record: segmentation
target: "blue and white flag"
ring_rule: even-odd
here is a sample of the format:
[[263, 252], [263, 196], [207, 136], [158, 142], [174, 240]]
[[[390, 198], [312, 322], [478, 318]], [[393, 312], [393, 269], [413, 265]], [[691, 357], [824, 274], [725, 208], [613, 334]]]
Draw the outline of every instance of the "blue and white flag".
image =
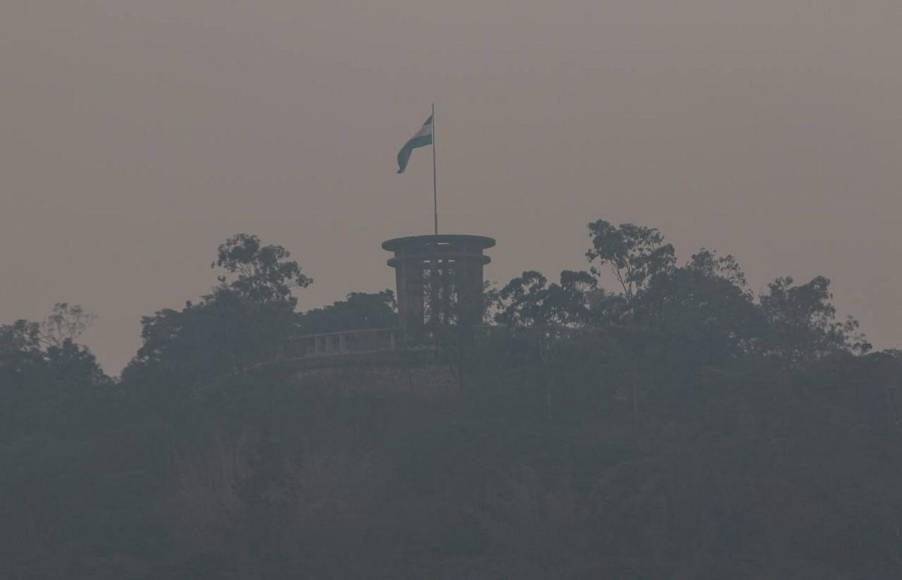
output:
[[433, 143], [433, 116], [430, 115], [419, 131], [410, 139], [406, 142], [399, 152], [397, 157], [399, 169], [398, 174], [403, 173], [407, 167], [410, 156], [414, 148], [422, 147]]

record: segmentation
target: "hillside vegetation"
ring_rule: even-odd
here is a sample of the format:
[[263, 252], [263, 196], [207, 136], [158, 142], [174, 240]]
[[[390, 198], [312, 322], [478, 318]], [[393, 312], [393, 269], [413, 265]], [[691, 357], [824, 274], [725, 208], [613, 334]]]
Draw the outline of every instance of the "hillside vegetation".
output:
[[313, 281], [284, 248], [241, 233], [220, 245], [214, 265], [220, 277], [211, 292], [192, 303], [147, 315], [142, 322], [142, 345], [119, 379], [106, 376], [78, 337], [93, 317], [75, 305], [59, 304], [45, 321], [15, 321], [0, 327], [0, 577], [11, 579], [191, 579], [374, 578], [865, 579], [902, 577], [902, 353], [873, 352], [854, 320], [837, 318], [827, 278], [778, 278], [758, 296], [749, 289], [738, 261], [705, 249], [681, 261], [658, 230], [597, 220], [588, 226], [587, 271], [563, 271], [552, 280], [533, 270], [488, 291], [486, 326], [477, 330], [435, 329], [442, 348], [441, 370], [458, 378], [457, 390], [435, 398], [368, 389], [365, 371], [343, 374], [347, 389], [332, 382], [266, 372], [264, 364], [281, 358], [291, 337], [312, 332], [393, 326], [396, 318], [393, 293], [354, 293], [326, 308], [299, 311], [297, 297]]

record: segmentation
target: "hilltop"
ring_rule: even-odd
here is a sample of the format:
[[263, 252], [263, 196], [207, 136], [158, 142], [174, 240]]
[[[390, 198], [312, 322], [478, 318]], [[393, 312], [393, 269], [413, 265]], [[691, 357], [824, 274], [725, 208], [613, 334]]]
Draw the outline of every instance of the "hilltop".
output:
[[896, 578], [902, 571], [897, 522], [902, 512], [902, 355], [897, 351], [874, 352], [854, 320], [838, 318], [825, 276], [798, 283], [790, 277], [777, 278], [760, 296], [749, 290], [737, 259], [704, 249], [681, 261], [657, 229], [598, 220], [589, 225], [588, 269], [548, 277], [532, 270], [487, 291], [484, 324], [475, 329], [432, 328], [435, 359], [386, 374], [359, 367], [327, 373], [283, 373], [269, 363], [285, 360], [285, 345], [307, 334], [397, 325], [394, 293], [354, 293], [326, 308], [300, 311], [296, 294], [313, 281], [285, 249], [243, 233], [227, 240], [217, 252], [218, 282], [210, 293], [180, 308], [156, 312], [143, 319], [142, 346], [119, 380], [106, 377], [78, 337], [91, 318], [75, 306], [62, 305], [45, 321], [20, 321], [0, 326], [0, 493], [5, 497], [0, 522], [0, 575], [7, 578], [502, 578]]

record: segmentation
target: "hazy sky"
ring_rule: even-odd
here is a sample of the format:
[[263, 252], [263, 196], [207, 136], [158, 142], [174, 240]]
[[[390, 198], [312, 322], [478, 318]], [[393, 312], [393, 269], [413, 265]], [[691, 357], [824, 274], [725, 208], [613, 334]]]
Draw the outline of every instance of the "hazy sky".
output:
[[399, 235], [431, 231], [431, 166], [428, 149], [415, 151], [407, 174], [395, 175], [396, 149], [419, 128], [435, 100], [442, 229], [497, 237], [487, 276], [500, 282], [533, 267], [549, 274], [583, 265], [588, 220], [598, 218], [656, 226], [675, 244], [683, 260], [702, 245], [737, 255], [756, 291], [777, 275], [830, 276], [841, 313], [855, 315], [877, 345], [902, 346], [902, 3], [897, 0], [583, 0], [455, 1], [391, 0], [3, 0], [0, 14], [0, 321], [42, 317], [57, 300], [80, 303], [101, 317], [86, 339], [110, 372], [117, 372], [139, 346], [139, 317], [199, 296], [216, 282], [209, 266], [218, 243], [235, 232], [251, 232], [288, 248], [317, 282], [300, 295], [302, 309], [330, 302], [353, 290], [377, 290], [394, 284], [380, 241]]

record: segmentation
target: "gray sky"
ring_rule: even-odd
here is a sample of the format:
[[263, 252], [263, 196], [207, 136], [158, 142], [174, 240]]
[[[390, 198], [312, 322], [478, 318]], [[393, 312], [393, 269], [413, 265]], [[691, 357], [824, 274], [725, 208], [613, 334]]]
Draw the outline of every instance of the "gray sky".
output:
[[0, 4], [0, 321], [42, 317], [57, 300], [79, 303], [101, 316], [86, 338], [109, 372], [117, 372], [139, 345], [139, 317], [201, 295], [216, 281], [209, 267], [218, 243], [235, 232], [251, 232], [288, 248], [317, 282], [300, 296], [303, 309], [332, 301], [353, 290], [378, 290], [394, 283], [379, 242], [395, 235], [429, 232], [431, 225], [431, 166], [428, 149], [415, 151], [406, 175], [395, 175], [395, 153], [437, 103], [440, 204], [444, 231], [491, 235], [499, 239], [487, 277], [501, 281], [531, 267], [550, 273], [583, 265], [588, 220], [598, 218], [656, 226], [675, 244], [683, 260], [702, 245], [738, 256], [756, 291], [777, 275], [830, 276], [841, 313], [855, 315], [879, 346], [902, 346], [902, 4], [897, 0], [613, 0], [453, 0], [253, 0], [6, 0]]

